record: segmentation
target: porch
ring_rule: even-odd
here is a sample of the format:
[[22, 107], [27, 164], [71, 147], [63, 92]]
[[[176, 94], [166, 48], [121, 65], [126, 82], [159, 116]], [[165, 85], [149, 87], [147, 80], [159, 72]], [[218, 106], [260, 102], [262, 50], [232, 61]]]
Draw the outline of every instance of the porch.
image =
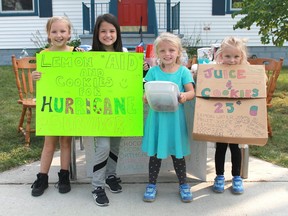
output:
[[[145, 44], [153, 43], [158, 34], [165, 31], [172, 32], [176, 34], [181, 35], [180, 28], [180, 2], [172, 2], [168, 0], [165, 2], [156, 2], [153, 0], [147, 2], [147, 25], [142, 25], [142, 14], [139, 20], [139, 25], [133, 26], [135, 28], [126, 28], [130, 26], [121, 26], [121, 33], [122, 37], [123, 45], [130, 50], [134, 50], [137, 45], [141, 42]], [[112, 0], [109, 2], [99, 2], [95, 3], [95, 0], [91, 0], [90, 3], [86, 3], [82, 2], [82, 10], [83, 34], [79, 36], [82, 44], [91, 45], [94, 27], [95, 22], [98, 15], [102, 14], [109, 13], [113, 14], [118, 17], [118, 1]]]

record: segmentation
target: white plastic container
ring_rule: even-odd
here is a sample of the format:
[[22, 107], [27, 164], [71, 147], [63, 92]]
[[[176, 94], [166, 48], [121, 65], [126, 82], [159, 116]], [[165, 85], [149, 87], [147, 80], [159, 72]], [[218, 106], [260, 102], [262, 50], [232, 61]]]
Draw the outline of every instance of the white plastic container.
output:
[[144, 85], [146, 97], [148, 101], [149, 106], [155, 111], [162, 112], [173, 112], [177, 110], [178, 108], [178, 98], [180, 94], [178, 86], [175, 83], [167, 81], [149, 81], [151, 82], [146, 82]]
[[208, 48], [201, 48], [197, 49], [197, 58], [198, 64], [209, 64], [211, 62], [212, 58], [211, 48], [210, 47]]

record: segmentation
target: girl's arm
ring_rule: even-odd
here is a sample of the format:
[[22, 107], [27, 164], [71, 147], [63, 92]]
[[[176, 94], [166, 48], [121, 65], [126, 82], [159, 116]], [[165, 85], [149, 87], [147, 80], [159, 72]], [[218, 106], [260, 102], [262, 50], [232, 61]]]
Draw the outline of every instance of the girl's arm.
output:
[[178, 99], [179, 103], [183, 103], [187, 101], [192, 100], [194, 98], [195, 94], [194, 88], [192, 83], [189, 83], [185, 85], [184, 84], [185, 92], [181, 92], [179, 97]]

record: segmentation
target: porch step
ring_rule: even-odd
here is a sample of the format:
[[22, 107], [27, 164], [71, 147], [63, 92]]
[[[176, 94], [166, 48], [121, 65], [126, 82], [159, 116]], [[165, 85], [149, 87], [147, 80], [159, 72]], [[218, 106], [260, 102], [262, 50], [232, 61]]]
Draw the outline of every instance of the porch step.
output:
[[[141, 38], [139, 34], [122, 34], [122, 41], [124, 46], [128, 48], [133, 46], [134, 50], [136, 46], [140, 44], [141, 40]], [[153, 44], [156, 37], [154, 34], [143, 34], [143, 41], [144, 45], [147, 44]]]
[[[124, 47], [125, 47], [130, 51], [134, 51], [136, 46], [141, 42], [141, 39], [140, 34], [132, 33], [130, 34], [125, 33], [121, 34], [122, 38], [122, 42]], [[92, 45], [92, 41], [93, 35], [91, 34], [86, 34], [82, 35], [79, 35], [81, 42], [82, 45]], [[143, 39], [144, 45], [148, 44], [152, 44], [156, 38], [157, 37], [153, 34], [143, 34]]]

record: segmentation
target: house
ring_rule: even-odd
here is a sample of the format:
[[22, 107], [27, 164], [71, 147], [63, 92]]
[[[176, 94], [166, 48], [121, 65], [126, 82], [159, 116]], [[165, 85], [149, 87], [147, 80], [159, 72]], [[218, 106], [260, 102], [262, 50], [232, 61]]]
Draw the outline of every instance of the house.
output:
[[[123, 39], [126, 34], [128, 40], [124, 41], [124, 45], [132, 47], [142, 40], [138, 30], [142, 27], [142, 35], [144, 43], [151, 43], [159, 32], [170, 30], [177, 34], [181, 35], [184, 45], [189, 46], [206, 47], [214, 43], [219, 43], [225, 36], [232, 35], [247, 38], [250, 55], [278, 58], [281, 57], [288, 58], [287, 49], [288, 43], [286, 42], [282, 48], [277, 48], [271, 44], [267, 45], [261, 44], [260, 37], [256, 26], [249, 30], [233, 30], [233, 25], [241, 18], [238, 16], [234, 19], [231, 18], [231, 11], [237, 10], [237, 6], [241, 0], [204, 0], [200, 1], [192, 0], [183, 0], [172, 2], [169, 0], [135, 0], [131, 1], [127, 0], [104, 0], [99, 3], [98, 1], [86, 0], [81, 1], [75, 0], [66, 1], [62, 0], [0, 0], [0, 65], [7, 65], [11, 64], [11, 54], [19, 55], [21, 50], [25, 48], [29, 55], [33, 55], [40, 45], [35, 43], [46, 44], [46, 36], [45, 27], [47, 19], [53, 15], [68, 16], [73, 24], [73, 33], [72, 38], [81, 37], [82, 43], [91, 44], [91, 31], [85, 30], [90, 24], [90, 30], [93, 28], [92, 20], [96, 18], [98, 14], [109, 12], [117, 15], [120, 23], [122, 23]], [[136, 4], [137, 12], [144, 9], [144, 15], [139, 19], [139, 15], [137, 18], [129, 17], [133, 13], [121, 12], [127, 5]], [[89, 11], [93, 9], [95, 13], [90, 14], [88, 21], [84, 19], [84, 15], [82, 9], [85, 4]], [[173, 12], [170, 8], [175, 7], [179, 2], [179, 10]], [[107, 8], [101, 9], [95, 8], [98, 4], [102, 4]], [[175, 16], [180, 18], [174, 24]], [[124, 23], [127, 21], [137, 21], [134, 23]], [[284, 65], [288, 65], [288, 61], [284, 61]], [[127, 44], [134, 40], [132, 45]], [[168, 15], [172, 19], [167, 19]]]

